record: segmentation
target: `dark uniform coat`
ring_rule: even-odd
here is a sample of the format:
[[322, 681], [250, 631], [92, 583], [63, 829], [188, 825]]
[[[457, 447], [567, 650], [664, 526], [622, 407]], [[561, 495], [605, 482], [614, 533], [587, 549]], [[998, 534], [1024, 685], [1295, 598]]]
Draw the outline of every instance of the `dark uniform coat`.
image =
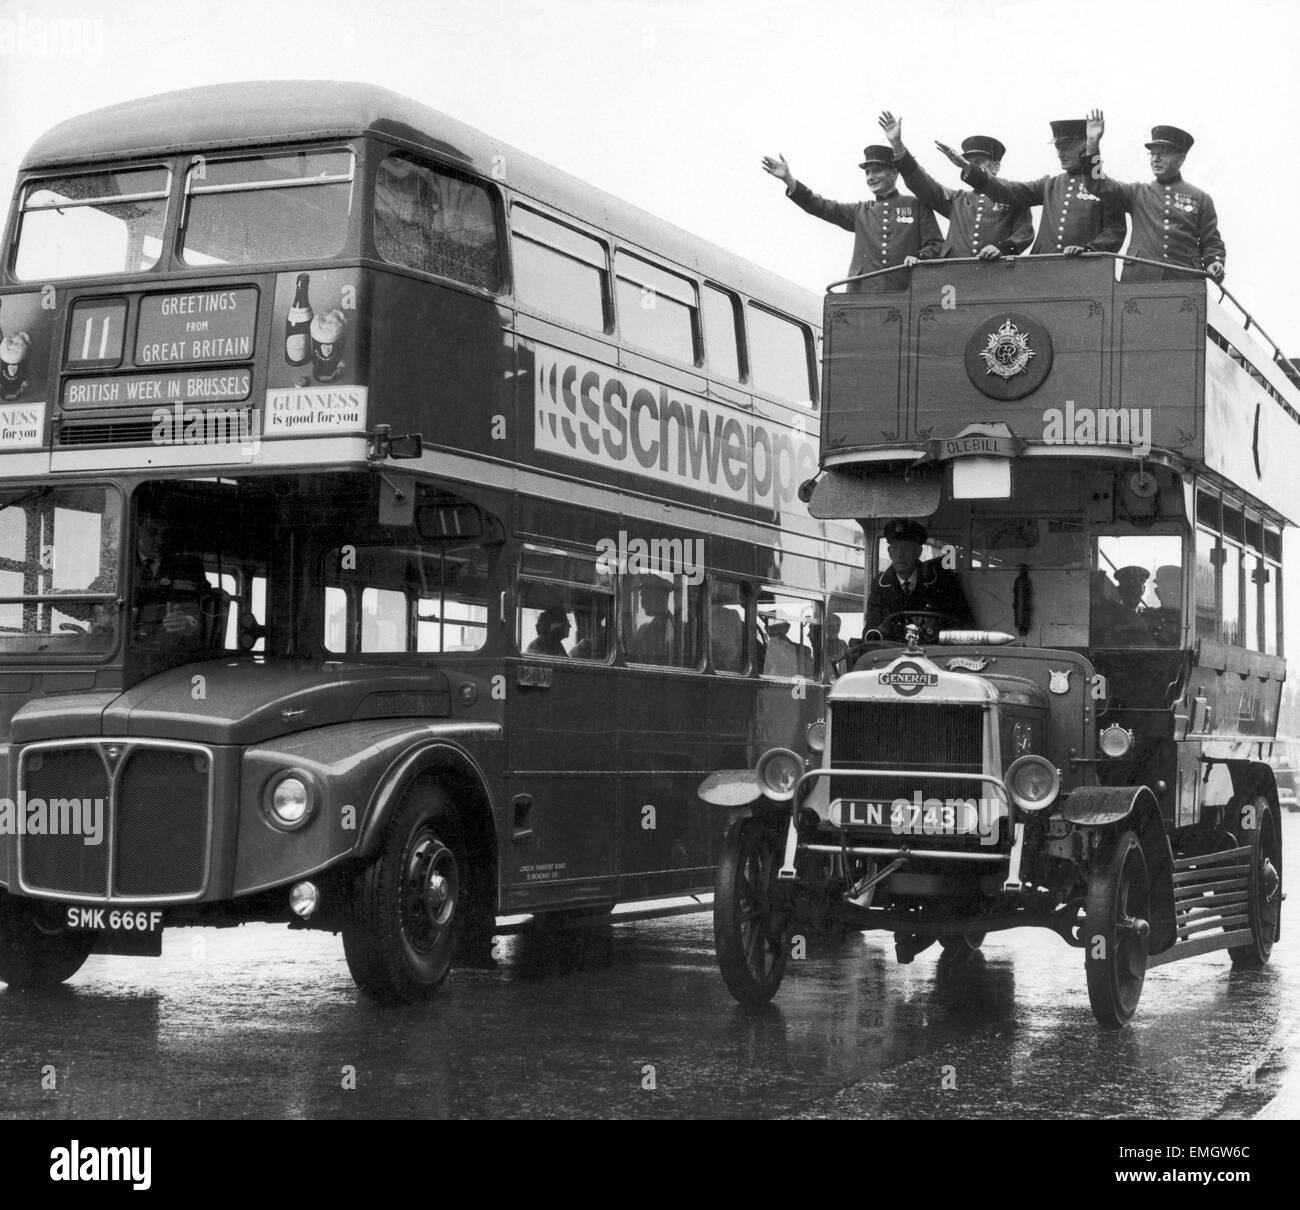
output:
[[[1209, 194], [1179, 177], [1171, 182], [1126, 183], [1109, 179], [1100, 170], [1100, 155], [1094, 159], [1094, 191], [1132, 215], [1133, 233], [1128, 255], [1203, 270], [1216, 261], [1225, 263], [1226, 249], [1218, 230], [1216, 209]], [[1122, 277], [1124, 281], [1189, 280], [1188, 275], [1164, 271], [1148, 265], [1125, 264]]]
[[[874, 579], [867, 600], [864, 630], [879, 629], [882, 621], [891, 614], [904, 611], [929, 611], [944, 614], [959, 627], [973, 627], [975, 623], [957, 574], [943, 567], [937, 559], [919, 563], [917, 581], [910, 593], [900, 582], [892, 565]], [[902, 639], [905, 635], [906, 621], [897, 618], [883, 635], [887, 639]], [[936, 631], [944, 625], [931, 620], [923, 629]]]
[[[812, 215], [854, 232], [855, 242], [851, 261], [846, 276], [851, 277], [901, 265], [905, 257], [910, 255], [925, 260], [937, 258], [941, 247], [942, 236], [933, 212], [913, 197], [894, 192], [885, 198], [849, 203], [831, 201], [813, 193], [802, 183], [796, 182], [788, 194], [793, 202]], [[907, 287], [907, 274], [897, 273], [855, 284], [853, 288], [865, 292], [901, 290]]]
[[1074, 174], [1063, 173], [1029, 182], [1013, 182], [991, 176], [978, 164], [962, 172], [962, 179], [974, 189], [992, 199], [1016, 206], [1043, 206], [1037, 237], [1030, 254], [1061, 253], [1068, 246], [1081, 246], [1087, 251], [1118, 252], [1127, 234], [1123, 210], [1116, 201], [1104, 201], [1091, 188], [1093, 183], [1088, 169]]
[[942, 186], [923, 169], [908, 151], [897, 163], [905, 183], [921, 203], [949, 219], [948, 232], [940, 253], [941, 257], [974, 257], [984, 246], [995, 245], [1004, 255], [1014, 255], [1024, 251], [1033, 241], [1033, 226], [1029, 208], [995, 200], [980, 192], [952, 189]]

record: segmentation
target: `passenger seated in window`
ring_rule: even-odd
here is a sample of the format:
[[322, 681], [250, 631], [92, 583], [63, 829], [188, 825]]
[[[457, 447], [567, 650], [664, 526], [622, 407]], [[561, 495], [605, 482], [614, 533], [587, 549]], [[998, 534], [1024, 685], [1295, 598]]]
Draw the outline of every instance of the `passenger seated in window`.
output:
[[915, 612], [943, 615], [918, 618], [922, 642], [935, 642], [941, 629], [974, 627], [975, 621], [957, 574], [943, 567], [938, 559], [922, 561], [919, 554], [929, 535], [924, 526], [915, 520], [894, 519], [884, 527], [884, 536], [891, 565], [873, 580], [866, 605], [864, 639], [876, 637], [868, 632], [876, 631], [884, 640], [897, 641], [905, 638], [908, 618], [904, 615]]
[[763, 671], [765, 675], [796, 677], [810, 677], [813, 662], [811, 650], [802, 644], [796, 643], [789, 639], [790, 622], [784, 618], [772, 617], [766, 622], [767, 642]]
[[1140, 611], [1146, 584], [1151, 574], [1139, 565], [1121, 567], [1114, 575], [1118, 585], [1118, 596], [1121, 603], [1127, 608], [1136, 613]]
[[636, 662], [662, 664], [674, 663], [674, 620], [672, 615], [671, 600], [674, 590], [672, 582], [657, 576], [647, 575], [640, 583], [639, 590], [641, 610], [649, 619], [638, 627], [629, 649], [629, 658]]
[[1157, 568], [1155, 575], [1155, 592], [1161, 604], [1156, 608], [1149, 609], [1141, 616], [1150, 630], [1156, 645], [1169, 647], [1178, 646], [1181, 636], [1182, 570], [1178, 565], [1163, 565]]
[[1120, 601], [1118, 587], [1104, 571], [1098, 570], [1091, 573], [1090, 596], [1091, 615], [1090, 634], [1091, 645], [1099, 647], [1133, 647], [1154, 645], [1151, 632], [1139, 615]]
[[529, 643], [526, 653], [562, 657], [569, 655], [563, 644], [571, 630], [566, 611], [558, 607], [543, 609], [539, 615], [536, 624], [537, 637]]
[[837, 613], [828, 613], [824, 625], [814, 622], [809, 627], [809, 636], [815, 652], [820, 651], [824, 662], [824, 675], [829, 680], [835, 680], [845, 669], [848, 657], [848, 644], [838, 636], [843, 622]]

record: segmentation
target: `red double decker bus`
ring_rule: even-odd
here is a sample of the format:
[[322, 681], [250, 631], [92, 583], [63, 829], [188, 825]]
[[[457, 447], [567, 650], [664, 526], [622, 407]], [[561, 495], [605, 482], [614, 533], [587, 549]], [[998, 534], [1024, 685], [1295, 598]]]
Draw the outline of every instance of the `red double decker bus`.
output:
[[617, 903], [691, 894], [711, 888], [722, 819], [695, 797], [701, 774], [801, 740], [835, 660], [861, 623], [862, 537], [851, 525], [813, 521], [797, 487], [815, 473], [818, 424], [816, 300], [782, 281], [441, 114], [374, 87], [314, 82], [193, 89], [116, 106], [62, 124], [34, 145], [20, 171], [0, 268], [0, 711], [5, 796], [0, 817], [0, 980], [23, 987], [68, 979], [91, 951], [159, 953], [163, 928], [266, 920], [339, 931], [357, 985], [383, 1003], [428, 995], [456, 960], [480, 956], [500, 914], [604, 912]]

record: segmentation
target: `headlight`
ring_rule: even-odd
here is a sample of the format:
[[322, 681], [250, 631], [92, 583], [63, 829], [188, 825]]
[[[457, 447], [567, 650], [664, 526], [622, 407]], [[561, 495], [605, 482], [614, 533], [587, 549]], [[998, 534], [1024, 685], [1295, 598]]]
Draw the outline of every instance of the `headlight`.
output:
[[1050, 806], [1058, 797], [1060, 786], [1060, 775], [1056, 768], [1041, 755], [1024, 755], [1013, 762], [1007, 771], [1005, 781], [1012, 800], [1018, 808], [1027, 811], [1038, 811]]
[[808, 725], [806, 729], [806, 744], [810, 751], [820, 753], [824, 750], [826, 738], [826, 724], [824, 720], [819, 720]]
[[768, 751], [760, 758], [755, 771], [760, 785], [767, 796], [778, 801], [787, 801], [793, 798], [795, 788], [804, 771], [804, 763], [797, 754], [785, 748], [775, 748]]
[[315, 808], [317, 796], [312, 781], [304, 774], [294, 771], [277, 778], [270, 782], [264, 795], [265, 811], [273, 825], [286, 830], [291, 830], [303, 826], [311, 816]]
[[1134, 732], [1117, 725], [1111, 725], [1101, 730], [1099, 738], [1099, 746], [1104, 755], [1111, 758], [1119, 758], [1128, 753], [1134, 742]]

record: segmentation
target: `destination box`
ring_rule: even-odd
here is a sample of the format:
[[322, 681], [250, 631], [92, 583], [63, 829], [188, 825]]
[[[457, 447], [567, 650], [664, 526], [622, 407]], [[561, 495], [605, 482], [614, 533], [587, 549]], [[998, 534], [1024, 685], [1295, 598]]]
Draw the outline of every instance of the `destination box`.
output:
[[142, 365], [247, 359], [253, 354], [258, 291], [250, 286], [244, 288], [147, 295], [141, 299], [135, 354], [135, 363]]
[[62, 406], [68, 409], [113, 406], [147, 405], [151, 406], [207, 402], [240, 402], [248, 398], [251, 390], [251, 369], [241, 368], [225, 370], [202, 370], [160, 373], [72, 378], [63, 383]]

